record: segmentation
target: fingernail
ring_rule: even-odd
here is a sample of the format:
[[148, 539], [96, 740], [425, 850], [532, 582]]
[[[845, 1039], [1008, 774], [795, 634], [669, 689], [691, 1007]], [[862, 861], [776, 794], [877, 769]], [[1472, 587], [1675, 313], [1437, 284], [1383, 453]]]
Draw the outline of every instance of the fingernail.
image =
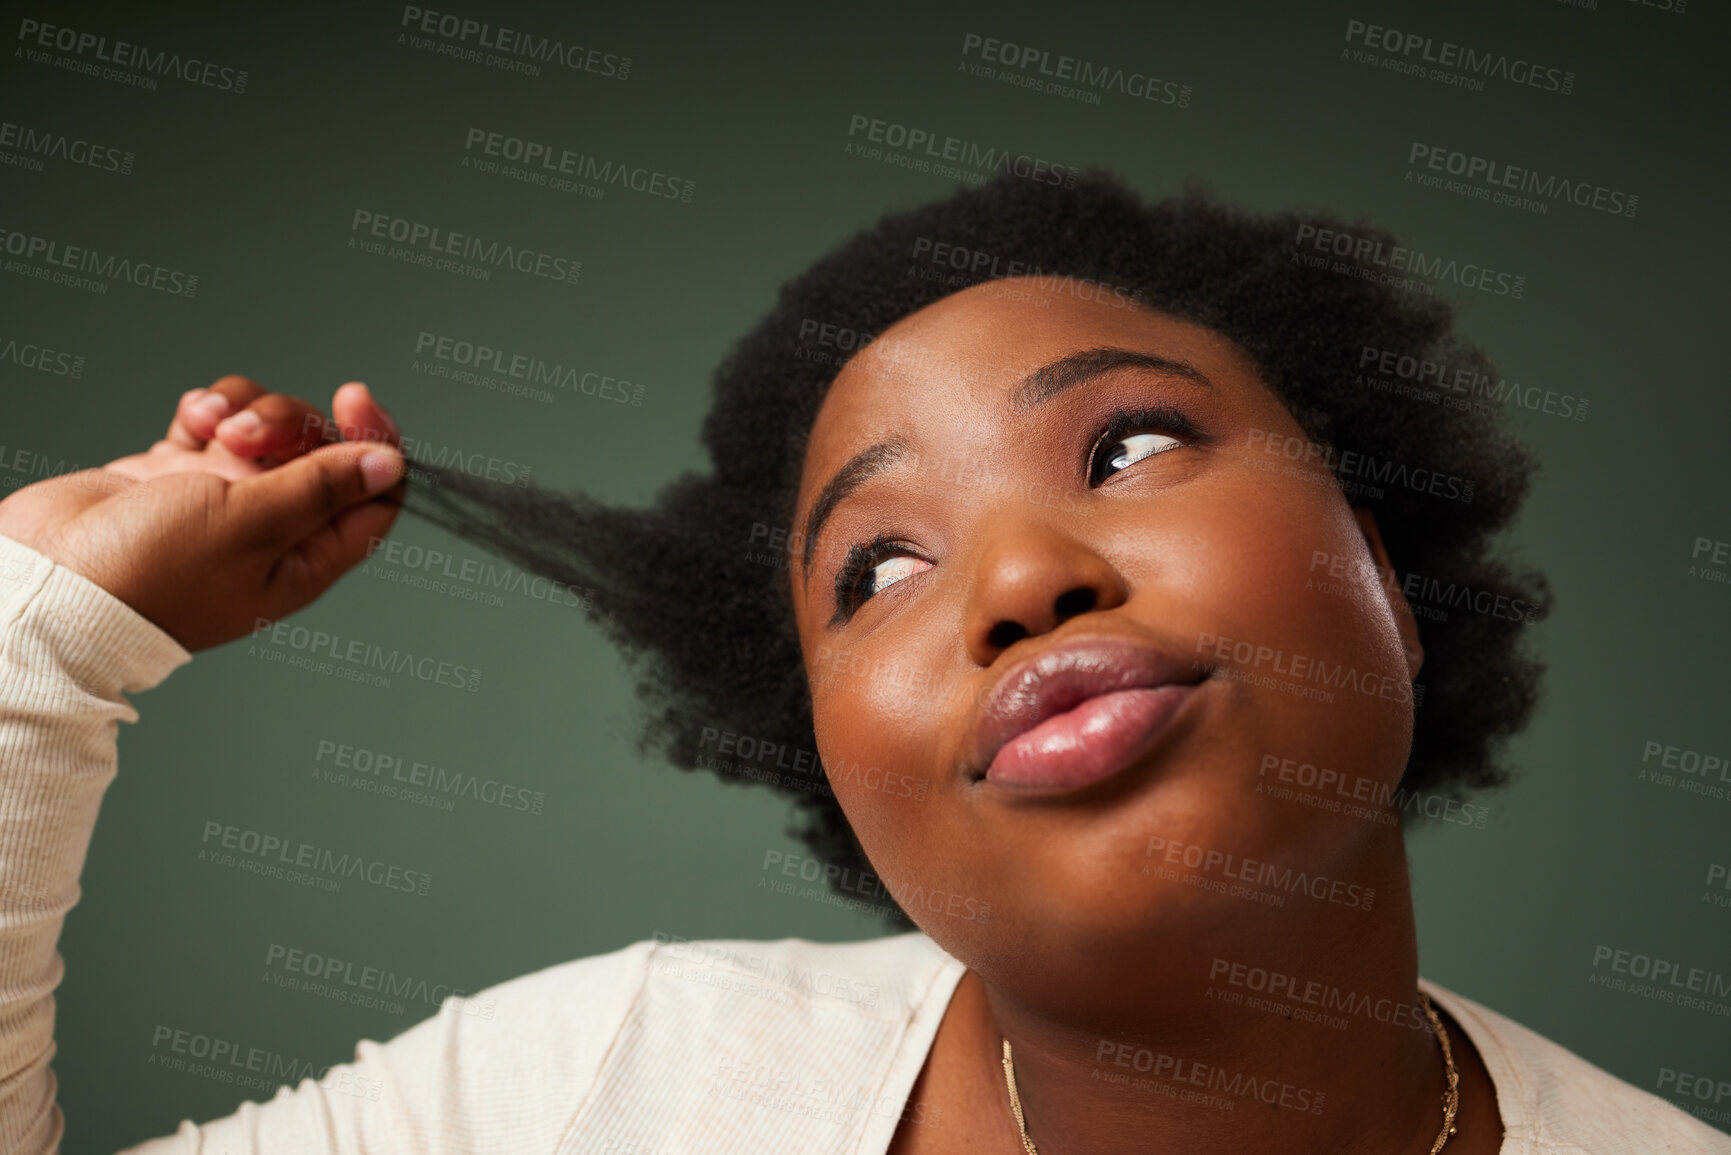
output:
[[257, 413], [250, 410], [246, 410], [222, 422], [219, 431], [245, 438], [252, 438], [262, 429], [263, 423]]
[[388, 488], [398, 480], [402, 471], [402, 460], [400, 456], [388, 451], [376, 450], [365, 453], [359, 462], [365, 480], [365, 491], [369, 494], [377, 493]]
[[208, 419], [220, 419], [229, 412], [229, 402], [221, 393], [207, 392], [208, 393], [193, 404], [192, 411], [201, 417]]

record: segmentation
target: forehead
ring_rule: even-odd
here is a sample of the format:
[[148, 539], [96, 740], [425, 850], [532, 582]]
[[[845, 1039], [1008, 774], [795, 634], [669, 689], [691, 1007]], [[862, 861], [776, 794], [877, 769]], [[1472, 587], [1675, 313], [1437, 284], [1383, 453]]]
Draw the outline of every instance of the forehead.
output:
[[846, 363], [827, 393], [808, 440], [801, 485], [801, 506], [833, 467], [858, 451], [893, 434], [920, 440], [922, 431], [952, 433], [967, 417], [1009, 410], [1011, 388], [1040, 367], [1069, 354], [1103, 345], [1124, 347], [1191, 363], [1223, 389], [1261, 387], [1253, 363], [1232, 341], [1207, 328], [1136, 304], [1113, 304], [1085, 291], [1087, 283], [1014, 278], [984, 283], [946, 297], [896, 322]]

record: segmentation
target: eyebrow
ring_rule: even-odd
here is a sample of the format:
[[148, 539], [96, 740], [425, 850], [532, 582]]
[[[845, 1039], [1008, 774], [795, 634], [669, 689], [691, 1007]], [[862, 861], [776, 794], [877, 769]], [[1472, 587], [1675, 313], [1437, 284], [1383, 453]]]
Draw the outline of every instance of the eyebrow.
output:
[[[1066, 355], [1039, 368], [1022, 379], [1009, 391], [1012, 410], [1022, 411], [1055, 398], [1065, 392], [1102, 375], [1125, 368], [1138, 368], [1189, 381], [1212, 390], [1214, 385], [1203, 373], [1187, 362], [1120, 347], [1102, 346]], [[877, 443], [848, 460], [821, 490], [806, 520], [802, 549], [802, 573], [808, 579], [818, 533], [839, 503], [867, 480], [891, 469], [908, 453], [909, 446], [899, 436]]]
[[1019, 411], [1038, 405], [1096, 377], [1123, 368], [1139, 368], [1177, 377], [1212, 390], [1213, 384], [1204, 374], [1187, 362], [1120, 347], [1102, 346], [1067, 355], [1036, 370], [1012, 388], [1010, 399], [1012, 408]]
[[907, 443], [898, 437], [875, 444], [853, 457], [841, 467], [819, 493], [807, 518], [802, 545], [802, 566], [808, 578], [817, 533], [839, 503], [868, 479], [892, 468], [908, 451]]

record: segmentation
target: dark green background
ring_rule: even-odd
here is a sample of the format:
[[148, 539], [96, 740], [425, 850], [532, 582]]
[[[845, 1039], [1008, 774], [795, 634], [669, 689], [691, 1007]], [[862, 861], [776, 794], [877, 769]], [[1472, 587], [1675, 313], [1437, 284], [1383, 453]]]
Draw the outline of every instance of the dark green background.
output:
[[[76, 382], [0, 363], [1, 442], [86, 466], [141, 449], [161, 433], [180, 391], [232, 371], [323, 402], [342, 380], [366, 379], [411, 435], [532, 465], [537, 480], [635, 504], [695, 465], [709, 372], [790, 275], [882, 211], [944, 196], [949, 181], [843, 155], [849, 115], [860, 112], [1079, 165], [1102, 162], [1153, 194], [1195, 177], [1244, 206], [1362, 213], [1424, 247], [1527, 276], [1523, 301], [1461, 292], [1465, 328], [1513, 379], [1591, 399], [1587, 421], [1514, 415], [1547, 467], [1514, 540], [1554, 580], [1559, 610], [1538, 636], [1551, 668], [1543, 711], [1516, 749], [1526, 775], [1491, 805], [1490, 829], [1431, 828], [1411, 843], [1425, 972], [1650, 1090], [1661, 1065], [1731, 1080], [1731, 1021], [1587, 986], [1597, 943], [1731, 972], [1731, 911], [1701, 900], [1707, 863], [1731, 861], [1731, 806], [1636, 781], [1644, 741], [1730, 752], [1731, 587], [1686, 576], [1695, 538], [1731, 539], [1726, 460], [1726, 18], [1706, 3], [1679, 15], [1626, 0], [1587, 10], [1551, 2], [1066, 6], [780, 8], [512, 7], [467, 0], [448, 9], [632, 56], [627, 82], [554, 70], [534, 80], [399, 47], [400, 7], [378, 2], [311, 11], [41, 5], [9, 12], [86, 29], [250, 69], [244, 96], [165, 80], [150, 93], [4, 57], [0, 117], [132, 149], [137, 170], [127, 178], [51, 162], [41, 174], [0, 166], [0, 226], [128, 253], [200, 274], [195, 300], [119, 286], [103, 297], [0, 274], [0, 337], [43, 342], [88, 358]], [[355, 1009], [260, 982], [268, 944], [296, 945], [470, 989], [654, 935], [844, 939], [880, 933], [865, 917], [756, 888], [766, 848], [790, 848], [782, 802], [642, 761], [627, 738], [634, 701], [622, 663], [577, 613], [521, 597], [484, 607], [351, 575], [298, 622], [483, 668], [474, 696], [401, 678], [387, 691], [263, 663], [238, 643], [202, 655], [138, 703], [65, 936], [56, 1064], [72, 1150], [106, 1150], [234, 1109], [235, 1089], [148, 1066], [152, 1028], [162, 1023], [324, 1063], [350, 1057], [356, 1037], [388, 1038], [420, 1017]], [[345, 246], [358, 206], [581, 257], [576, 288], [506, 274], [485, 285], [359, 254]], [[330, 895], [196, 861], [207, 818], [349, 848], [435, 874], [424, 900], [351, 883]], [[1432, 141], [1640, 194], [1634, 220], [1562, 205], [1540, 217], [1402, 183], [1410, 142]], [[695, 180], [691, 205], [621, 192], [590, 201], [463, 171], [463, 134], [473, 125], [544, 140]], [[309, 777], [319, 738], [379, 748], [546, 792], [540, 816], [460, 802], [450, 814], [350, 792]], [[1577, 73], [1569, 97], [1494, 81], [1478, 94], [1342, 61], [1349, 16], [1552, 63]], [[409, 372], [419, 330], [458, 335], [644, 383], [641, 408], [565, 393], [549, 406]], [[1191, 84], [1188, 110], [1109, 96], [1093, 107], [957, 73], [970, 30]], [[424, 525], [404, 519], [402, 540], [452, 547]]]

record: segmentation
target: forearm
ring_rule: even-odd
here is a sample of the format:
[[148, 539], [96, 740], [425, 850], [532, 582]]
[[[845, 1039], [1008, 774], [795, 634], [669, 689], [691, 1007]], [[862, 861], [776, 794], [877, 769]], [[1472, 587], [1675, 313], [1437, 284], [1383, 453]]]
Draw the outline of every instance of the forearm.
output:
[[64, 916], [80, 896], [78, 882], [103, 793], [116, 772], [117, 723], [138, 718], [124, 694], [153, 687], [192, 656], [168, 635], [94, 583], [11, 539], [0, 535], [0, 1151], [35, 1152], [52, 1150], [62, 1130], [49, 1063], [54, 1053], [52, 992], [62, 978], [63, 964], [56, 947]]

